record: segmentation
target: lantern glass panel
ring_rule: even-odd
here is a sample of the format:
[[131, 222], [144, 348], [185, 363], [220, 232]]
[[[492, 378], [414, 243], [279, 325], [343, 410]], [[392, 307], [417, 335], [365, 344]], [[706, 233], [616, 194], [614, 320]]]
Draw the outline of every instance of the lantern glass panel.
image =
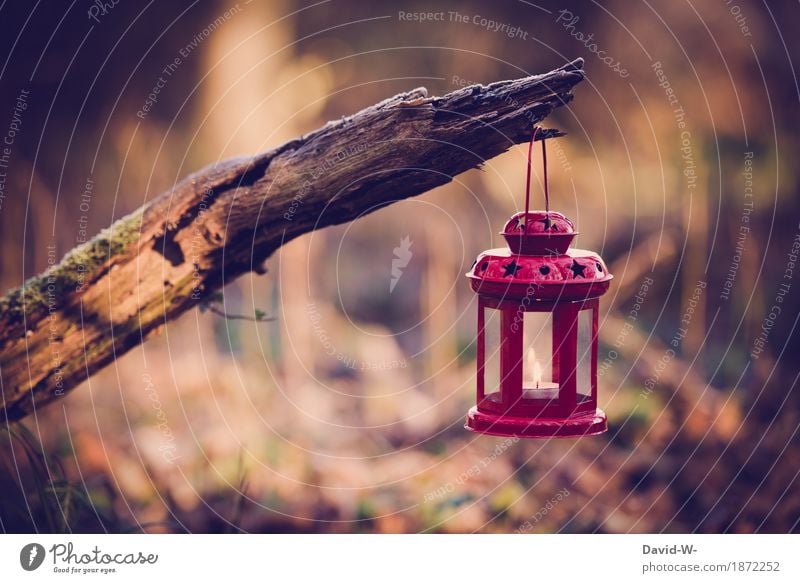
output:
[[552, 341], [553, 333], [553, 316], [551, 312], [524, 312], [523, 321], [523, 349], [522, 353], [523, 383], [523, 389], [535, 391], [530, 397], [552, 399], [558, 399], [558, 385], [553, 377], [552, 357], [553, 353]]
[[578, 312], [577, 329], [577, 366], [576, 373], [577, 393], [578, 403], [587, 399], [591, 398], [592, 390], [591, 368], [592, 364], [592, 337], [593, 309], [585, 309]]
[[486, 396], [492, 393], [499, 392], [501, 375], [500, 368], [500, 335], [502, 314], [500, 310], [484, 307], [484, 329], [483, 331], [485, 343], [484, 360], [484, 390]]

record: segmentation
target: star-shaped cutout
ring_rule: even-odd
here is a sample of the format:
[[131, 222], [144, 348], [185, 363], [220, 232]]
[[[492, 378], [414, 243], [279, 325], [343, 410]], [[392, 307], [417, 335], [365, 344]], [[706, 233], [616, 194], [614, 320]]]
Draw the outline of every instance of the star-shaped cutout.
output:
[[525, 216], [521, 216], [523, 217], [518, 217], [516, 220], [516, 229], [519, 230], [524, 230], [526, 225], [526, 221], [527, 217]]
[[553, 230], [557, 231], [558, 230], [557, 225], [548, 217], [550, 216], [546, 216], [545, 218], [538, 221], [538, 222], [542, 222], [544, 226], [544, 231]]
[[508, 264], [504, 265], [504, 277], [515, 277], [517, 273], [522, 267], [517, 264], [515, 260], [513, 260]]
[[568, 268], [572, 271], [574, 279], [579, 276], [585, 278], [584, 270], [585, 270], [587, 266], [579, 264], [576, 260], [573, 259], [573, 264]]

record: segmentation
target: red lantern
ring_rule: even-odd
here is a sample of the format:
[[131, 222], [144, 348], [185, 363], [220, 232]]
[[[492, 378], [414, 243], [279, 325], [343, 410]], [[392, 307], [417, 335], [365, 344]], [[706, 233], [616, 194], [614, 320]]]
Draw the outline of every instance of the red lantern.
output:
[[525, 212], [515, 214], [506, 224], [502, 233], [509, 247], [489, 250], [480, 254], [467, 275], [478, 298], [477, 373], [477, 403], [467, 414], [466, 429], [492, 435], [542, 438], [593, 435], [607, 431], [606, 415], [597, 405], [598, 308], [600, 296], [607, 291], [612, 277], [600, 256], [594, 252], [569, 248], [577, 233], [572, 222], [560, 213], [550, 211], [547, 184], [545, 143], [542, 139], [546, 211], [529, 211], [531, 149], [539, 128], [535, 128], [529, 147]]

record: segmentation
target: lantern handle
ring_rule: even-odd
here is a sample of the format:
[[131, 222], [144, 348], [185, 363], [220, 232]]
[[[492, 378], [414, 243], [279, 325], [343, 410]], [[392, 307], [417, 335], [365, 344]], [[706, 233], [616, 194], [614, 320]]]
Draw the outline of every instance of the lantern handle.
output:
[[[532, 163], [532, 150], [533, 144], [540, 129], [538, 126], [534, 126], [529, 144], [527, 163], [527, 177], [526, 188], [525, 211], [525, 217], [529, 214], [530, 200], [531, 165]], [[543, 174], [544, 189], [546, 218], [549, 218], [549, 195], [547, 175], [547, 169], [546, 146], [545, 144], [546, 138], [542, 138]]]

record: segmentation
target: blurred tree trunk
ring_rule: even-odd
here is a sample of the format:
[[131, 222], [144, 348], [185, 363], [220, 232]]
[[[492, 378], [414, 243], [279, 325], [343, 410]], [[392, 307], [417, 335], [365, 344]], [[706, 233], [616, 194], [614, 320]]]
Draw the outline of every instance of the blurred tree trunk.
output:
[[[288, 12], [286, 2], [282, 0], [248, 5], [248, 18], [232, 20], [229, 26], [213, 37], [208, 55], [209, 83], [205, 85], [203, 117], [209, 121], [202, 134], [203, 140], [216, 147], [210, 154], [227, 156], [263, 150], [267, 145], [283, 143], [300, 133], [310, 119], [316, 118], [325, 103], [324, 96], [329, 90], [316, 63], [309, 63], [296, 55], [291, 20], [280, 17]], [[289, 322], [308, 322], [306, 302], [303, 294], [293, 293], [299, 289], [309, 289], [307, 262], [311, 251], [307, 238], [298, 238], [282, 247], [278, 267], [278, 295], [282, 313]], [[279, 359], [284, 386], [296, 386], [306, 370], [313, 367], [311, 329], [307, 326], [280, 326]], [[237, 283], [244, 308], [234, 307], [230, 311], [254, 313], [256, 306], [264, 306], [267, 293], [266, 282], [258, 278], [246, 278]], [[235, 9], [236, 0], [226, 0], [226, 9]], [[231, 119], [241, 119], [246, 111], [243, 124], [230, 124]], [[258, 341], [253, 331], [252, 345], [257, 346]]]
[[[0, 299], [0, 386], [3, 410], [9, 419], [17, 419], [58, 398], [93, 373], [137, 345], [170, 320], [199, 304], [216, 290], [245, 273], [262, 271], [262, 263], [280, 246], [311, 230], [350, 221], [362, 215], [448, 182], [455, 176], [529, 138], [531, 127], [572, 98], [572, 88], [584, 78], [581, 59], [544, 75], [461, 89], [442, 97], [429, 97], [423, 88], [396, 96], [262, 154], [220, 162], [194, 174], [63, 257], [61, 262]], [[541, 137], [558, 135], [548, 130]]]

